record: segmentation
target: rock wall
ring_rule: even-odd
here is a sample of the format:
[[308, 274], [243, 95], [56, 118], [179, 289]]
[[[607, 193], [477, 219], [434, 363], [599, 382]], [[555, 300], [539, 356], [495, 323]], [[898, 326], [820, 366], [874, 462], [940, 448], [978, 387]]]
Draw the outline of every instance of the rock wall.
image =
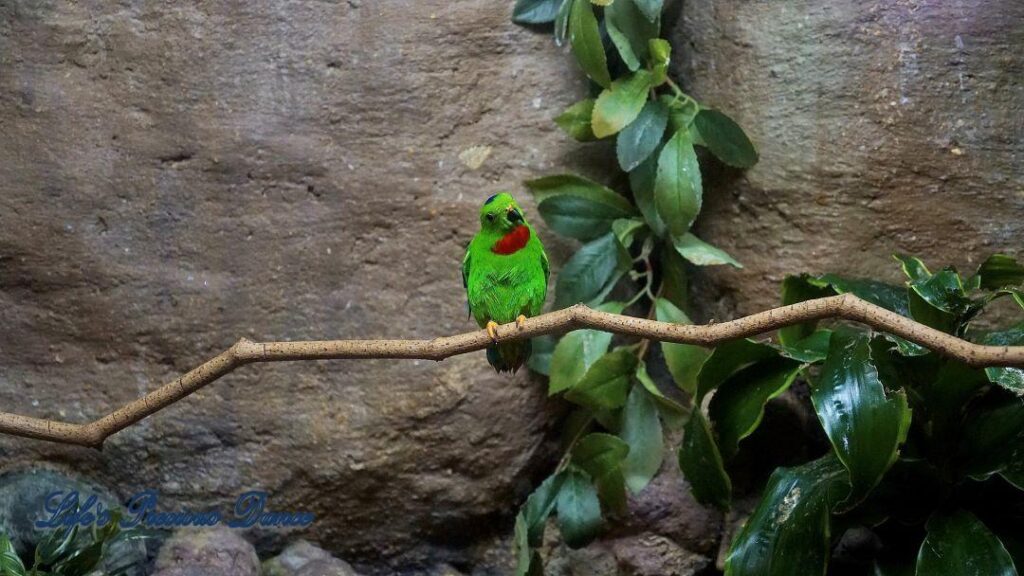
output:
[[[553, 167], [584, 162], [550, 120], [586, 87], [573, 65], [548, 37], [511, 24], [511, 6], [491, 0], [291, 2], [78, 2], [25, 0], [0, 3], [0, 403], [4, 411], [76, 422], [90, 421], [178, 376], [243, 336], [261, 340], [399, 337], [426, 338], [477, 328], [467, 317], [459, 267], [483, 198]], [[227, 509], [241, 491], [265, 488], [275, 509], [312, 510], [319, 518], [307, 536], [364, 566], [386, 561], [405, 566], [436, 556], [461, 560], [465, 540], [507, 531], [515, 505], [550, 460], [545, 441], [554, 420], [543, 385], [521, 373], [514, 378], [496, 376], [480, 353], [442, 362], [365, 361], [249, 366], [110, 439], [102, 452], [0, 436], [0, 458], [8, 469], [43, 461], [77, 471], [125, 496], [144, 488], [159, 488], [163, 508]], [[283, 544], [277, 532], [257, 536], [265, 549]]]
[[697, 232], [744, 262], [744, 270], [702, 270], [694, 292], [698, 309], [708, 317], [726, 318], [778, 304], [778, 285], [787, 273], [827, 271], [901, 279], [889, 255], [898, 250], [918, 255], [937, 269], [950, 263], [970, 272], [993, 250], [1021, 254], [1024, 247], [1024, 34], [1024, 4], [1014, 0], [965, 0], [954, 2], [895, 0], [866, 2], [818, 0], [808, 1], [684, 0], [671, 40], [681, 55], [673, 68], [698, 98], [729, 113], [746, 128], [761, 152], [761, 162], [746, 174], [726, 172], [711, 178]]

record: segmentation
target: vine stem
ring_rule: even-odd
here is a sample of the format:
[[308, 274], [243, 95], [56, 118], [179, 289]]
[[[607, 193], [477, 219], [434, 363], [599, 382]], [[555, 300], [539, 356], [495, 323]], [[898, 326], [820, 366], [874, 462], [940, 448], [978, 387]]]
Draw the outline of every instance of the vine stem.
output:
[[[516, 340], [586, 328], [653, 340], [707, 346], [764, 333], [799, 323], [834, 318], [858, 322], [911, 341], [973, 367], [1024, 367], [1024, 346], [995, 346], [975, 344], [932, 328], [865, 301], [851, 294], [811, 300], [765, 311], [730, 321], [706, 325], [682, 325], [598, 311], [581, 304], [528, 319], [521, 326], [511, 323], [499, 326], [496, 331], [498, 341]], [[171, 405], [240, 367], [251, 363], [311, 360], [382, 358], [442, 360], [452, 356], [481, 350], [493, 344], [485, 329], [427, 340], [352, 340], [273, 342], [254, 342], [243, 338], [227, 350], [163, 386], [90, 423], [78, 424], [30, 417], [9, 413], [0, 413], [0, 433], [96, 448], [100, 448], [106, 438]]]

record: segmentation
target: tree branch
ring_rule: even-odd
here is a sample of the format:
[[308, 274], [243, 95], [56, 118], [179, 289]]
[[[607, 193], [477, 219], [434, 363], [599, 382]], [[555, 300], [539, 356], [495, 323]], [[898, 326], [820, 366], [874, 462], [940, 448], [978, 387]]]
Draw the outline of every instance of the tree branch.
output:
[[[850, 293], [780, 307], [723, 323], [704, 325], [680, 325], [598, 311], [581, 304], [528, 319], [520, 329], [514, 322], [497, 328], [498, 341], [522, 339], [586, 328], [661, 341], [712, 346], [727, 341], [761, 334], [794, 324], [831, 318], [855, 321], [914, 342], [973, 367], [1007, 366], [1024, 368], [1024, 346], [989, 346], [972, 343], [939, 331], [867, 302]], [[182, 399], [239, 367], [249, 363], [309, 360], [377, 358], [442, 360], [448, 357], [484, 349], [492, 342], [484, 329], [430, 340], [353, 340], [274, 342], [253, 342], [243, 338], [230, 348], [173, 381], [99, 419], [87, 424], [77, 424], [41, 419], [0, 412], [0, 433], [96, 448], [100, 448], [106, 438]]]

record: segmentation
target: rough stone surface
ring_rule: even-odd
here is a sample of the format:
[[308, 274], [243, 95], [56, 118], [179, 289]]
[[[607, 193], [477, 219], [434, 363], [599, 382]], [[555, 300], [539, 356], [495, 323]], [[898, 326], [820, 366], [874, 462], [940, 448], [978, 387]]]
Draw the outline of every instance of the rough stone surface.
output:
[[[511, 24], [509, 4], [490, 0], [428, 1], [110, 3], [35, 1], [0, 2], [0, 326], [0, 403], [5, 411], [77, 422], [90, 421], [180, 375], [242, 337], [264, 340], [397, 337], [428, 338], [477, 328], [467, 317], [458, 266], [483, 199], [501, 188], [516, 190], [532, 213], [519, 181], [558, 169], [593, 171], [608, 157], [587, 152], [558, 131], [550, 119], [584, 92], [585, 83], [568, 56], [545, 35]], [[111, 438], [102, 452], [0, 437], [2, 462], [59, 461], [110, 483], [123, 498], [143, 488], [158, 488], [163, 510], [220, 508], [227, 515], [237, 494], [253, 488], [268, 490], [273, 510], [312, 510], [318, 519], [304, 535], [329, 544], [332, 552], [360, 564], [415, 565], [432, 543], [444, 543], [455, 561], [467, 539], [512, 525], [506, 516], [549, 459], [545, 441], [551, 421], [544, 386], [523, 373], [514, 378], [494, 375], [480, 353], [439, 363], [406, 361], [309, 362], [245, 367], [180, 403]], [[302, 534], [254, 533], [260, 548], [278, 547]], [[568, 245], [551, 239], [552, 259], [562, 262]]]
[[260, 563], [255, 550], [251, 544], [239, 535], [239, 531], [220, 526], [213, 528], [196, 528], [180, 529], [163, 543], [156, 560], [155, 567], [158, 571], [176, 568], [188, 569], [195, 568], [213, 570], [225, 576], [256, 576], [260, 574]]
[[872, 1], [807, 1], [686, 0], [672, 35], [674, 69], [697, 98], [728, 113], [744, 126], [761, 151], [761, 163], [746, 173], [724, 171], [711, 175], [697, 234], [731, 253], [746, 266], [741, 271], [720, 267], [700, 271], [693, 293], [702, 317], [723, 319], [777, 305], [779, 284], [786, 274], [829, 271], [902, 280], [889, 255], [898, 251], [916, 254], [936, 268], [951, 264], [971, 272], [987, 254], [999, 250], [1020, 254], [1024, 227], [1024, 56], [1024, 3], [1011, 0], [967, 0], [962, 2]]

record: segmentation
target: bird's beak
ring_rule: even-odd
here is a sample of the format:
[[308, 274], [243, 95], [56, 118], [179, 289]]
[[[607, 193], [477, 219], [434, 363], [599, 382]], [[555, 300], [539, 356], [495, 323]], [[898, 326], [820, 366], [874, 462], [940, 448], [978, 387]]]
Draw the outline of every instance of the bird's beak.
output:
[[519, 222], [519, 223], [523, 222], [523, 217], [520, 211], [516, 208], [510, 205], [507, 210], [508, 216], [508, 220], [514, 223]]

